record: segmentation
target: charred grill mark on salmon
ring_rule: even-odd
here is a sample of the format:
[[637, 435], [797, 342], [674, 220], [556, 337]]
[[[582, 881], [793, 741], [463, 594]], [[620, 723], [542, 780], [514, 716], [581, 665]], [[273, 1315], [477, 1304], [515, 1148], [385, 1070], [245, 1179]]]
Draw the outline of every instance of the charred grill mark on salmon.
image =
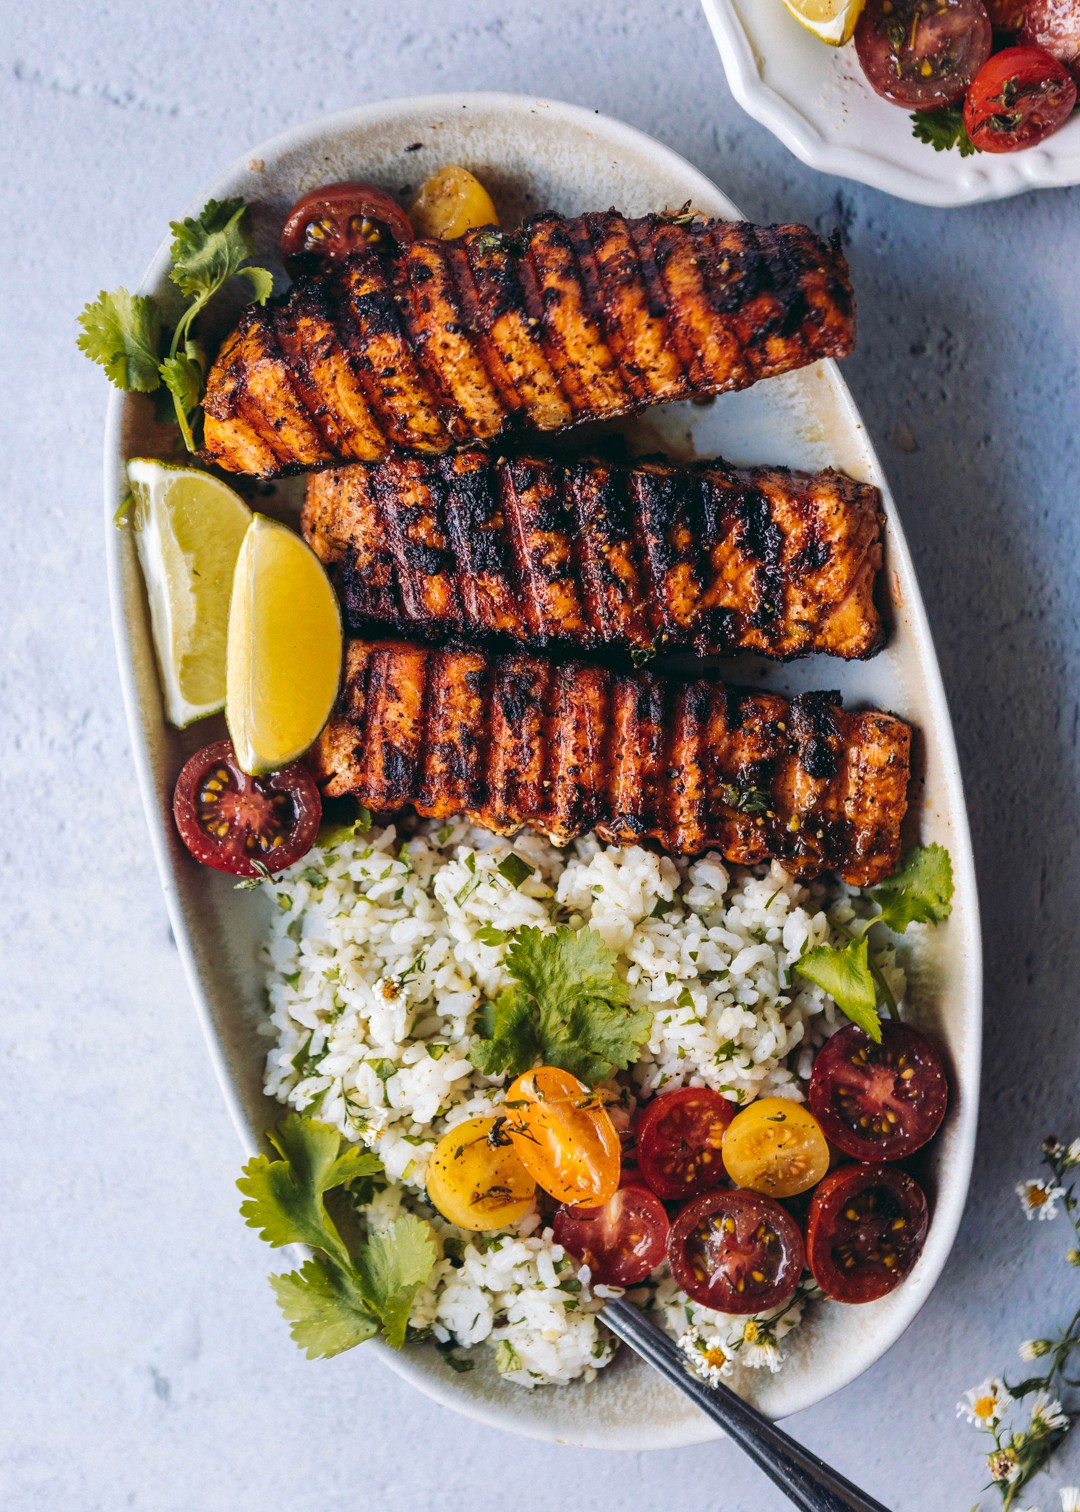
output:
[[535, 216], [511, 236], [485, 229], [444, 244], [422, 239], [384, 255], [365, 249], [337, 270], [299, 281], [284, 299], [248, 309], [209, 372], [205, 398], [205, 458], [227, 469], [270, 477], [358, 457], [377, 459], [396, 447], [436, 454], [464, 441], [492, 439], [512, 423], [540, 433], [634, 412], [652, 403], [736, 389], [825, 357], [845, 356], [854, 341], [854, 310], [848, 269], [836, 242], [824, 242], [805, 227], [698, 221], [677, 225], [655, 215], [631, 221], [612, 211], [566, 219], [550, 213]]
[[835, 693], [814, 693], [788, 700], [767, 692], [728, 689], [712, 679], [681, 680], [644, 671], [622, 673], [573, 661], [557, 667], [529, 651], [490, 654], [470, 648], [434, 648], [406, 642], [350, 640], [343, 691], [330, 721], [308, 759], [327, 796], [353, 795], [373, 809], [386, 811], [412, 804], [421, 815], [441, 818], [460, 812], [502, 834], [533, 827], [561, 843], [590, 830], [615, 845], [651, 840], [674, 852], [694, 855], [713, 848], [735, 863], [753, 864], [774, 857], [799, 877], [831, 870], [852, 885], [869, 886], [893, 872], [900, 859], [900, 825], [906, 810], [911, 731], [907, 723], [883, 712], [846, 712]]
[[884, 639], [873, 592], [882, 557], [879, 491], [830, 471], [810, 475], [774, 468], [735, 470], [718, 460], [686, 468], [651, 459], [620, 466], [592, 460], [564, 463], [522, 456], [501, 458], [472, 447], [440, 458], [394, 457], [382, 463], [327, 470], [310, 476], [302, 519], [304, 534], [335, 580], [350, 631], [363, 634], [376, 625], [425, 636], [503, 637], [529, 645], [638, 653], [686, 647], [708, 655], [750, 650], [780, 659], [822, 651], [848, 659], [872, 656]]

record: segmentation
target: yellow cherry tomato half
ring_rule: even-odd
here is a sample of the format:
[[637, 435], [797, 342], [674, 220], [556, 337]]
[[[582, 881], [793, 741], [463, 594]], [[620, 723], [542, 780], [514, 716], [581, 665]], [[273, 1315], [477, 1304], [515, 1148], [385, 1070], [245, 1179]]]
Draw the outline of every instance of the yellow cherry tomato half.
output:
[[423, 183], [410, 208], [410, 217], [417, 236], [438, 239], [448, 239], [460, 236], [471, 229], [483, 226], [498, 226], [498, 215], [488, 192], [475, 176], [460, 166], [448, 165], [436, 171]]
[[428, 1163], [427, 1190], [432, 1203], [448, 1221], [471, 1232], [502, 1229], [520, 1219], [533, 1207], [536, 1184], [504, 1134], [491, 1134], [502, 1126], [502, 1120], [491, 1117], [475, 1117], [454, 1127], [440, 1139]]
[[621, 1165], [620, 1138], [605, 1107], [602, 1093], [594, 1092], [563, 1069], [547, 1066], [520, 1075], [511, 1085], [506, 1094], [506, 1130], [523, 1165], [539, 1186], [562, 1204], [596, 1206], [609, 1200], [619, 1188]]
[[774, 1198], [788, 1198], [808, 1190], [823, 1178], [829, 1167], [829, 1149], [820, 1125], [804, 1105], [776, 1097], [758, 1098], [736, 1115], [724, 1131], [722, 1143], [722, 1158], [728, 1174], [736, 1185], [763, 1193]]

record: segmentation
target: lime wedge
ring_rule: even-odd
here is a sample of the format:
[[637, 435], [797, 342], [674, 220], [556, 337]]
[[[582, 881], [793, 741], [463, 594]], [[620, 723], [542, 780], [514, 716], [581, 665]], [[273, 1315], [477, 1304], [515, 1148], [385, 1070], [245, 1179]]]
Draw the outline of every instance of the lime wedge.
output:
[[147, 586], [153, 637], [169, 723], [181, 727], [224, 708], [226, 692], [226, 640], [230, 597], [237, 558], [251, 519], [251, 511], [232, 489], [208, 473], [137, 457], [128, 463], [128, 476], [135, 502], [133, 520], [137, 550]]
[[821, 40], [833, 46], [839, 46], [847, 42], [852, 35], [865, 0], [782, 0], [790, 13], [805, 27]]
[[226, 718], [240, 767], [252, 775], [277, 770], [302, 755], [314, 742], [328, 718], [338, 691], [343, 647], [342, 627], [337, 600], [322, 564], [304, 541], [289, 528], [255, 513], [242, 544], [236, 566], [228, 629]]

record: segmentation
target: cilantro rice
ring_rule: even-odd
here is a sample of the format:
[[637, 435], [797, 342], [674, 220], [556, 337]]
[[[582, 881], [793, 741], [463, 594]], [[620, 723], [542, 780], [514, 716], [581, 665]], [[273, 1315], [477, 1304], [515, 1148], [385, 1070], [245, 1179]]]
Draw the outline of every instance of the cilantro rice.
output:
[[[613, 1355], [617, 1344], [598, 1321], [587, 1269], [566, 1255], [535, 1212], [503, 1234], [467, 1234], [444, 1222], [425, 1199], [425, 1166], [439, 1136], [466, 1118], [496, 1113], [503, 1079], [483, 1076], [468, 1060], [481, 1007], [511, 983], [502, 965], [511, 932], [525, 925], [590, 927], [615, 951], [633, 1005], [653, 1013], [651, 1032], [627, 1078], [640, 1098], [677, 1085], [708, 1085], [741, 1105], [761, 1094], [801, 1099], [815, 1049], [844, 1019], [824, 992], [792, 971], [802, 951], [820, 943], [843, 944], [840, 926], [854, 918], [854, 901], [842, 888], [798, 884], [779, 868], [729, 869], [714, 853], [688, 863], [636, 847], [608, 847], [588, 837], [561, 850], [538, 836], [520, 835], [512, 843], [460, 820], [443, 826], [411, 823], [380, 828], [314, 851], [267, 886], [277, 903], [265, 952], [269, 1001], [266, 1091], [377, 1151], [393, 1184], [373, 1197], [374, 1221], [389, 1220], [403, 1207], [427, 1218], [442, 1238], [444, 1254], [414, 1304], [409, 1323], [463, 1363], [463, 1350], [491, 1348], [504, 1378], [527, 1387], [591, 1378]], [[772, 1319], [730, 1318], [691, 1303], [662, 1266], [634, 1297], [654, 1308], [704, 1375], [715, 1377], [738, 1368], [779, 1368], [782, 1339], [801, 1317], [801, 1297]], [[890, 945], [874, 956], [898, 1000], [905, 982]]]

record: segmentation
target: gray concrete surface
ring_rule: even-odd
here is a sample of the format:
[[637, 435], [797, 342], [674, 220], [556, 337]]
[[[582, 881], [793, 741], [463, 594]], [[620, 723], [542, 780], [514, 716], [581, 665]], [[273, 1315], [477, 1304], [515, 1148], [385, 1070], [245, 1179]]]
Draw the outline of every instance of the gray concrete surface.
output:
[[[297, 1512], [645, 1508], [779, 1512], [781, 1501], [729, 1445], [627, 1457], [550, 1448], [500, 1435], [433, 1407], [373, 1361], [306, 1365], [283, 1334], [263, 1279], [268, 1259], [235, 1214], [237, 1143], [212, 1079], [165, 919], [131, 772], [107, 617], [99, 480], [105, 382], [74, 351], [74, 314], [98, 289], [137, 278], [170, 218], [233, 156], [292, 122], [377, 97], [454, 88], [497, 88], [561, 96], [627, 119], [678, 149], [724, 186], [752, 217], [844, 226], [861, 306], [860, 342], [845, 370], [891, 473], [936, 632], [970, 797], [986, 931], [987, 1019], [984, 1107], [975, 1181], [959, 1243], [937, 1292], [903, 1340], [863, 1380], [790, 1424], [811, 1445], [900, 1512], [966, 1512], [984, 1480], [976, 1436], [953, 1416], [959, 1392], [993, 1370], [1015, 1368], [1015, 1343], [1071, 1312], [1077, 1277], [1062, 1264], [1063, 1225], [1024, 1225], [1012, 1194], [1044, 1132], [1078, 1135], [1078, 745], [1080, 190], [1049, 192], [961, 212], [923, 210], [806, 170], [734, 105], [697, 5], [640, 0], [465, 0], [389, 5], [310, 0], [175, 7], [41, 2], [6, 9], [0, 39], [3, 116], [3, 484], [0, 786], [5, 839], [0, 887], [4, 1295], [0, 1311], [0, 1505], [8, 1512]], [[1057, 1479], [1080, 1481], [1080, 1441]], [[1026, 1500], [1057, 1508], [1050, 1481]]]

